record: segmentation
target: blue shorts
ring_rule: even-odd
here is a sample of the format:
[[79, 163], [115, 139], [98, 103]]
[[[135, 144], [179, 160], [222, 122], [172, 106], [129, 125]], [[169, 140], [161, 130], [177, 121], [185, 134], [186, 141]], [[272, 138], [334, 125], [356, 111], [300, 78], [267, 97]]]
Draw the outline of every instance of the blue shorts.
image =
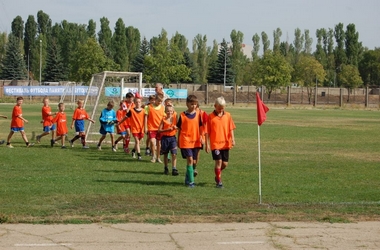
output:
[[55, 124], [51, 125], [53, 126], [44, 126], [43, 128], [43, 132], [46, 132], [55, 131], [56, 127], [55, 128]]
[[24, 131], [24, 128], [22, 127], [11, 127], [11, 131], [15, 132], [19, 132]]
[[119, 135], [123, 136], [127, 135], [127, 131], [122, 131], [124, 132], [120, 132]]
[[161, 148], [160, 153], [161, 155], [170, 153], [169, 152], [170, 150], [171, 154], [176, 155], [177, 153], [177, 144], [176, 137], [174, 136], [162, 136], [161, 141]]
[[101, 135], [106, 135], [107, 133], [114, 134], [114, 130], [109, 128], [108, 129], [106, 128], [105, 130], [104, 126], [101, 126], [99, 132]]
[[192, 160], [197, 160], [198, 153], [200, 149], [198, 148], [192, 148], [188, 149], [184, 148], [186, 149], [181, 149], [181, 154], [183, 159], [186, 159], [187, 157], [191, 157], [194, 159]]
[[84, 120], [75, 120], [74, 126], [75, 124], [75, 130], [77, 133], [81, 132], [85, 132], [85, 129], [84, 124], [85, 124]]

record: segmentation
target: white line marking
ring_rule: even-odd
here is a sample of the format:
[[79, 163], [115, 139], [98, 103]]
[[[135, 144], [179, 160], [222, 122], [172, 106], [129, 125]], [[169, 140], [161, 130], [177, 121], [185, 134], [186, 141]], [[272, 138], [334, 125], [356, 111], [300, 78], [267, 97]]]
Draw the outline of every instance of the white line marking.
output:
[[245, 244], [263, 244], [266, 242], [260, 241], [233, 241], [231, 242], [218, 242], [218, 244], [223, 245], [230, 245]]
[[70, 246], [71, 244], [62, 243], [64, 244], [46, 243], [48, 244], [44, 243], [46, 244], [16, 244], [13, 246], [18, 247], [44, 247], [61, 246]]

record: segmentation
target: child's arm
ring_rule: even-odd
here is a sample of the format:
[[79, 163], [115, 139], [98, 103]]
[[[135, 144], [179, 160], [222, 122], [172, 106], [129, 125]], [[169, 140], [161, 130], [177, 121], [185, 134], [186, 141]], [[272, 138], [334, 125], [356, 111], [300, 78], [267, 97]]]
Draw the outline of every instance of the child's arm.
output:
[[148, 130], [147, 132], [148, 127], [147, 123], [148, 117], [148, 115], [145, 115], [144, 120], [144, 133], [147, 134]]
[[209, 135], [207, 132], [205, 135], [205, 151], [206, 153], [210, 153], [211, 149], [210, 151], [209, 139]]
[[28, 120], [27, 120], [21, 116], [23, 115], [21, 114], [18, 116], [16, 117], [22, 120], [26, 123], [28, 123]]
[[70, 128], [73, 129], [74, 127], [75, 119], [73, 117]]
[[235, 146], [235, 141], [234, 134], [234, 130], [231, 130], [231, 134], [232, 146]]
[[96, 122], [92, 119], [90, 118], [86, 119], [93, 123], [94, 123]]

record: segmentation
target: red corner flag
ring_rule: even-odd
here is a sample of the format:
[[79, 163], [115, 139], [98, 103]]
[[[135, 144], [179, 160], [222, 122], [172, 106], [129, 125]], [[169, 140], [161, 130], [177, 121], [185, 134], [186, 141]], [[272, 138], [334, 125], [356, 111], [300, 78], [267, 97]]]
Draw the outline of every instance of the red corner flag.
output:
[[266, 119], [266, 114], [269, 110], [269, 108], [261, 101], [260, 97], [259, 92], [256, 92], [257, 110], [257, 121], [259, 126], [261, 126], [264, 122]]

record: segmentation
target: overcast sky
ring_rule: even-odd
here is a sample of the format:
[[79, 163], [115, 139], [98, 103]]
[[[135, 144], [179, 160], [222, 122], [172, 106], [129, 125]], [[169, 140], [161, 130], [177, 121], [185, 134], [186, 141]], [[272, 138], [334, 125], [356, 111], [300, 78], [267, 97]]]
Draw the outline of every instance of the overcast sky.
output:
[[54, 24], [63, 20], [86, 25], [91, 18], [95, 21], [99, 30], [101, 17], [107, 17], [110, 22], [110, 27], [113, 31], [117, 18], [122, 18], [126, 26], [133, 26], [139, 29], [140, 33], [148, 39], [161, 33], [161, 29], [165, 29], [170, 37], [177, 31], [188, 39], [190, 49], [193, 38], [198, 34], [206, 35], [211, 47], [213, 39], [220, 43], [224, 37], [228, 43], [230, 39], [230, 34], [233, 29], [240, 31], [244, 34], [244, 43], [252, 45], [252, 36], [256, 33], [260, 34], [264, 30], [270, 39], [272, 48], [273, 42], [273, 30], [279, 27], [282, 31], [281, 41], [294, 42], [294, 31], [297, 27], [302, 30], [308, 29], [313, 39], [313, 50], [315, 50], [316, 42], [315, 33], [318, 28], [333, 28], [340, 22], [344, 24], [345, 29], [348, 24], [354, 23], [359, 34], [359, 39], [369, 50], [380, 46], [380, 0], [260, 0], [143, 0], [107, 0], [103, 1], [95, 0], [0, 0], [0, 31], [9, 33], [11, 28], [11, 22], [18, 14], [26, 22], [29, 15], [34, 15], [36, 19], [37, 12], [41, 10], [50, 16]]

